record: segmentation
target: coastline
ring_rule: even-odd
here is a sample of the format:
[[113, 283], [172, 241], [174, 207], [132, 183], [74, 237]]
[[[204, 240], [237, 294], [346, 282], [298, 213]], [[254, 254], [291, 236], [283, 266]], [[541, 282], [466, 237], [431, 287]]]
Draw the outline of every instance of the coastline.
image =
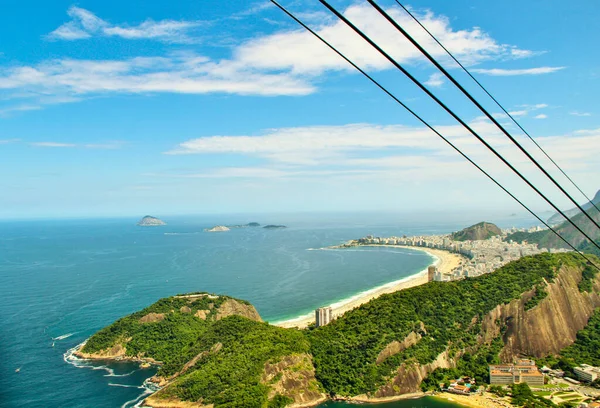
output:
[[445, 401], [461, 405], [465, 407], [476, 408], [510, 408], [511, 406], [508, 402], [492, 395], [487, 392], [481, 395], [480, 394], [470, 395], [462, 395], [452, 394], [444, 392], [434, 394], [434, 397]]
[[[334, 319], [349, 311], [382, 295], [391, 293], [406, 289], [424, 284], [428, 282], [427, 268], [417, 273], [401, 279], [373, 288], [366, 290], [351, 297], [329, 305], [332, 309]], [[395, 245], [386, 245], [372, 244], [370, 245], [357, 245], [357, 246], [380, 247], [386, 247], [407, 249], [425, 252], [431, 256], [434, 260], [432, 264], [438, 268], [442, 273], [449, 273], [458, 266], [466, 259], [462, 256], [448, 251], [436, 249], [418, 247]], [[296, 318], [270, 323], [274, 325], [285, 328], [305, 328], [315, 321], [314, 313], [310, 313]], [[333, 247], [330, 249], [344, 249], [339, 247]]]

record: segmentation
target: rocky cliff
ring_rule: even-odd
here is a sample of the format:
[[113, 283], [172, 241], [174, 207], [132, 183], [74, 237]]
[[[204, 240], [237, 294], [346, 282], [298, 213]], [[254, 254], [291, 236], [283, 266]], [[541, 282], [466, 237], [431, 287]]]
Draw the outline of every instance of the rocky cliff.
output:
[[[478, 342], [480, 346], [489, 344], [496, 338], [501, 337], [504, 344], [499, 356], [501, 362], [510, 362], [519, 357], [543, 357], [551, 354], [555, 355], [562, 349], [572, 344], [576, 339], [576, 333], [585, 327], [595, 308], [600, 307], [600, 276], [594, 279], [592, 293], [581, 292], [578, 285], [582, 278], [582, 267], [562, 266], [553, 282], [546, 282], [538, 288], [524, 292], [521, 297], [506, 304], [499, 305], [481, 319], [481, 323], [477, 323], [477, 318], [473, 318], [473, 324], [481, 324], [481, 330]], [[452, 358], [447, 350], [438, 355], [433, 362], [426, 364], [411, 362], [404, 363], [397, 369], [393, 377], [372, 396], [377, 398], [394, 396], [420, 391], [420, 384], [434, 369], [456, 367], [457, 362], [464, 351], [456, 353]], [[383, 362], [382, 355], [388, 356], [405, 348], [416, 345], [421, 338], [412, 333], [402, 343], [392, 343], [381, 352], [377, 362]], [[536, 290], [543, 290], [548, 294], [535, 306], [527, 310], [528, 301], [535, 295]]]
[[556, 354], [563, 348], [575, 342], [577, 332], [585, 327], [595, 308], [600, 306], [599, 283], [595, 280], [593, 293], [580, 292], [578, 285], [582, 277], [581, 268], [563, 267], [553, 283], [545, 283], [544, 289], [547, 293], [546, 297], [540, 301], [538, 305], [529, 310], [525, 310], [526, 303], [533, 294], [532, 291], [527, 292], [519, 299], [497, 307], [485, 317], [482, 323], [483, 334], [488, 340], [502, 334], [504, 345], [500, 355], [502, 361], [511, 362], [515, 357], [526, 356], [541, 357], [551, 354]]

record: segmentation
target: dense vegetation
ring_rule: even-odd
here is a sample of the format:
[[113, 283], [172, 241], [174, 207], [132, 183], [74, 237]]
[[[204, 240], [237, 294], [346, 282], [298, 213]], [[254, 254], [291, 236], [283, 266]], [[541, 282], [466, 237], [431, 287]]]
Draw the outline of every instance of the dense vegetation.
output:
[[490, 344], [485, 344], [477, 348], [470, 351], [466, 351], [457, 362], [457, 367], [449, 369], [436, 369], [425, 378], [420, 387], [424, 391], [438, 390], [441, 383], [447, 384], [452, 380], [459, 378], [466, 375], [475, 379], [477, 384], [484, 384], [489, 383], [489, 373], [488, 366], [491, 364], [500, 364], [498, 356], [501, 350], [504, 345], [501, 338], [497, 338]]
[[[310, 345], [304, 333], [298, 330], [284, 329], [235, 315], [216, 320], [215, 316], [222, 305], [231, 298], [224, 296], [204, 296], [191, 299], [186, 297], [172, 297], [163, 299], [144, 309], [121, 319], [92, 336], [81, 351], [88, 353], [93, 353], [109, 349], [116, 345], [125, 345], [127, 356], [149, 357], [161, 362], [158, 375], [165, 377], [179, 375], [172, 384], [159, 392], [155, 397], [164, 398], [175, 397], [184, 400], [196, 401], [201, 400], [216, 407], [284, 407], [294, 401], [288, 396], [277, 394], [269, 400], [270, 384], [264, 384], [261, 379], [266, 362], [278, 362], [282, 357], [309, 352]], [[198, 310], [208, 312], [205, 320], [194, 315]], [[309, 386], [318, 391], [318, 384], [314, 379]], [[186, 366], [193, 358], [197, 359], [195, 364]], [[295, 368], [313, 370], [312, 366]], [[235, 299], [238, 303], [249, 304], [244, 301]]]
[[524, 305], [524, 309], [527, 310], [531, 309], [538, 305], [543, 299], [547, 297], [547, 292], [545, 288], [545, 283], [540, 283], [535, 286], [535, 291], [534, 296], [529, 299]]
[[555, 407], [556, 405], [551, 401], [541, 396], [535, 396], [529, 386], [525, 382], [520, 384], [514, 384], [510, 386], [511, 394], [511, 403], [514, 405], [519, 407], [530, 408]]
[[456, 241], [477, 240], [484, 240], [492, 237], [501, 234], [501, 230], [495, 224], [484, 222], [479, 223], [452, 234], [451, 238]]
[[[126, 345], [126, 355], [131, 356], [136, 356], [140, 354], [163, 363], [158, 374], [165, 376], [171, 375], [179, 370], [183, 365], [200, 352], [196, 339], [205, 332], [208, 325], [207, 321], [195, 317], [194, 313], [199, 310], [210, 310], [209, 319], [223, 302], [229, 298], [221, 296], [214, 299], [207, 297], [197, 298], [192, 304], [185, 298], [172, 297], [161, 299], [152, 305], [140, 311], [120, 319], [111, 325], [101, 330], [90, 338], [81, 351], [88, 353], [93, 353], [108, 349], [117, 344]], [[139, 320], [150, 313], [164, 314], [164, 319], [156, 322], [143, 323]], [[185, 313], [181, 312], [181, 308], [189, 307], [191, 312]]]
[[[492, 274], [451, 282], [435, 282], [383, 296], [366, 304], [326, 326], [313, 330], [309, 336], [318, 379], [330, 393], [338, 395], [354, 395], [373, 392], [392, 377], [399, 366], [404, 363], [417, 362], [423, 364], [431, 362], [441, 353], [447, 349], [451, 355], [463, 350], [476, 350], [481, 318], [498, 305], [519, 298], [521, 294], [544, 281], [552, 282], [559, 267], [563, 264], [583, 266], [580, 258], [573, 254], [562, 254], [543, 254], [532, 257], [525, 257], [501, 268]], [[494, 361], [494, 354], [484, 350], [463, 355], [462, 362], [464, 373], [485, 381], [488, 360]], [[392, 341], [402, 341], [412, 331], [418, 331], [422, 321], [425, 328], [422, 339], [415, 345], [377, 364], [377, 355]], [[468, 357], [475, 358], [475, 364], [469, 364]]]
[[592, 292], [593, 281], [598, 271], [596, 268], [590, 265], [586, 265], [582, 272], [582, 279], [578, 285], [580, 292]]
[[[297, 330], [285, 329], [254, 321], [238, 316], [230, 316], [211, 325], [197, 340], [197, 344], [200, 349], [207, 352], [190, 371], [176, 380], [173, 384], [156, 395], [163, 398], [176, 397], [183, 400], [202, 401], [207, 404], [211, 403], [218, 407], [263, 407], [268, 404], [272, 407], [285, 406], [291, 399], [280, 394], [268, 402], [269, 386], [260, 382], [266, 361], [272, 362], [290, 354], [309, 353], [309, 344], [302, 332]], [[217, 352], [209, 352], [217, 344], [222, 344], [222, 348]], [[316, 381], [312, 386], [317, 387]]]
[[[498, 363], [498, 356], [503, 344], [500, 336], [488, 344], [480, 344], [481, 319], [498, 305], [520, 298], [524, 292], [536, 288], [535, 295], [526, 303], [525, 308], [535, 307], [546, 295], [544, 280], [551, 283], [562, 265], [582, 267], [584, 271], [581, 290], [589, 290], [594, 274], [575, 253], [560, 254], [542, 254], [512, 262], [492, 274], [450, 282], [434, 282], [380, 297], [344, 315], [328, 325], [308, 330], [283, 329], [235, 315], [216, 320], [215, 315], [228, 297], [200, 297], [193, 299], [178, 297], [163, 299], [143, 310], [121, 319], [91, 337], [83, 349], [87, 353], [99, 352], [120, 344], [126, 346], [126, 355], [148, 357], [163, 362], [158, 374], [164, 377], [178, 374], [177, 378], [167, 387], [158, 392], [155, 397], [199, 401], [219, 407], [283, 407], [292, 402], [288, 395], [272, 394], [271, 387], [281, 376], [268, 383], [263, 378], [266, 362], [275, 363], [292, 355], [311, 354], [319, 386], [314, 379], [307, 384], [310, 390], [324, 390], [332, 395], [345, 396], [373, 393], [396, 375], [399, 366], [415, 363], [428, 364], [446, 350], [450, 357], [458, 357], [457, 369], [435, 370], [422, 384], [423, 389], [434, 388], [441, 382], [464, 375], [474, 377], [479, 385], [488, 382], [488, 364]], [[574, 361], [600, 365], [600, 355], [594, 359], [593, 353], [600, 348], [600, 311], [591, 319], [588, 327], [577, 335], [577, 343], [564, 350], [561, 358], [549, 363], [572, 365]], [[412, 331], [420, 338], [415, 344], [399, 352], [377, 360], [381, 352], [393, 341], [402, 342]], [[194, 315], [198, 310], [207, 312], [206, 320]], [[537, 402], [526, 398], [526, 406], [539, 406]], [[312, 370], [312, 366], [301, 366], [293, 370]], [[195, 358], [196, 364], [186, 364]]]

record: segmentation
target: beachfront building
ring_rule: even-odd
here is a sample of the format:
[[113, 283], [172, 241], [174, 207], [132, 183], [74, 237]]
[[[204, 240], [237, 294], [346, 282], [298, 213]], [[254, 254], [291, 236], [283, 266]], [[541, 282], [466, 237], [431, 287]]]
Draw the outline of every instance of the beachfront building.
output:
[[540, 372], [535, 364], [532, 360], [520, 359], [513, 364], [497, 365], [490, 365], [489, 368], [490, 384], [495, 385], [506, 385], [522, 383], [526, 383], [530, 385], [544, 385], [544, 375]]
[[579, 380], [590, 383], [596, 380], [600, 375], [600, 369], [583, 363], [580, 367], [576, 367], [572, 370], [575, 373]]
[[433, 265], [428, 267], [428, 281], [430, 282], [434, 280], [435, 275], [437, 271], [437, 270], [436, 266]]
[[333, 314], [332, 312], [332, 308], [330, 307], [323, 307], [315, 310], [315, 314], [316, 326], [317, 327], [323, 326], [331, 322]]

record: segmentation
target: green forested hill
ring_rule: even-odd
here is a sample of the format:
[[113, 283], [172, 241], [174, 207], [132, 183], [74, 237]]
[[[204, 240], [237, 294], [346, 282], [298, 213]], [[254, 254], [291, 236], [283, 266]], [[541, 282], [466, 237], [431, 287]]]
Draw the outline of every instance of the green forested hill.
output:
[[456, 241], [477, 240], [484, 240], [500, 234], [501, 234], [501, 229], [494, 224], [486, 222], [481, 222], [471, 226], [459, 231], [452, 234], [452, 239]]
[[[553, 281], [557, 269], [563, 264], [584, 266], [579, 257], [572, 254], [551, 255], [543, 254], [533, 257], [526, 257], [505, 266], [493, 273], [470, 279], [450, 282], [435, 282], [380, 297], [347, 314], [328, 325], [314, 330], [309, 336], [318, 378], [329, 392], [340, 395], [355, 395], [374, 391], [387, 380], [395, 369], [404, 362], [430, 363], [448, 347], [451, 353], [473, 346], [480, 329], [480, 324], [471, 324], [474, 317], [482, 317], [498, 305], [510, 302], [545, 279], [549, 282]], [[387, 359], [382, 363], [376, 364], [378, 354], [385, 346], [393, 341], [401, 341], [419, 326], [422, 321], [425, 331], [422, 339], [415, 345]], [[484, 381], [487, 371], [487, 364], [483, 364], [476, 372], [464, 373], [476, 376], [479, 381]]]
[[[519, 298], [524, 292], [540, 286], [542, 281], [552, 282], [562, 265], [586, 269], [580, 257], [572, 253], [560, 254], [543, 254], [523, 258], [501, 268], [494, 273], [452, 282], [434, 282], [379, 297], [347, 313], [325, 326], [306, 330], [285, 329], [249, 319], [239, 314], [253, 317], [251, 305], [225, 296], [201, 297], [195, 300], [184, 297], [162, 299], [150, 307], [119, 320], [91, 337], [83, 349], [82, 353], [97, 353], [116, 349], [127, 356], [150, 357], [163, 363], [159, 373], [167, 386], [152, 397], [152, 403], [163, 400], [199, 401], [219, 407], [275, 407], [306, 400], [317, 401], [322, 392], [337, 396], [372, 395], [397, 374], [399, 366], [415, 364], [421, 366], [433, 362], [443, 351], [456, 358], [460, 374], [474, 376], [480, 382], [487, 381], [487, 364], [498, 361], [498, 354], [503, 345], [501, 337], [483, 342], [478, 335], [482, 333], [481, 319], [497, 306]], [[524, 305], [529, 310], [546, 296], [546, 291], [538, 289], [536, 295]], [[444, 371], [436, 370], [430, 376], [433, 385]], [[583, 287], [581, 291], [590, 291], [591, 273]], [[390, 345], [405, 344], [391, 352]], [[232, 312], [223, 315], [225, 308]]]

